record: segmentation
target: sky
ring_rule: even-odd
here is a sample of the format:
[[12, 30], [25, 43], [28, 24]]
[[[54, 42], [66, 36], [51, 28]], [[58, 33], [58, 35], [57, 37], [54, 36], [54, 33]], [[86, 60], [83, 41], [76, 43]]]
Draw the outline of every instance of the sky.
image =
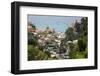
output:
[[52, 28], [50, 29], [55, 29], [56, 32], [65, 32], [65, 30], [69, 27], [71, 27], [73, 23], [77, 20], [77, 21], [81, 21], [79, 20], [83, 17], [73, 16], [57, 16], [43, 15], [28, 15], [28, 22], [30, 22], [35, 25], [37, 29], [42, 30], [43, 30], [47, 27]]

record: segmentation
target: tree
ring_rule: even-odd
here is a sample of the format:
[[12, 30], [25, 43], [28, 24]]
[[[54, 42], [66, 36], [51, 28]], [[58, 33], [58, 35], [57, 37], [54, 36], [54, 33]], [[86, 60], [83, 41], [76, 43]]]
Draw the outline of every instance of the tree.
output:
[[34, 47], [32, 46], [34, 45], [28, 45], [28, 60], [30, 61], [31, 60], [35, 60], [35, 56], [38, 54], [38, 50]]
[[32, 28], [36, 30], [36, 26], [30, 22], [28, 22], [28, 25], [32, 26]]
[[68, 41], [71, 41], [76, 39], [77, 37], [77, 36], [72, 27], [69, 27], [66, 31], [65, 33], [66, 37], [64, 38]]
[[88, 21], [87, 17], [83, 17], [81, 20], [81, 24], [83, 25], [83, 29], [82, 27], [83, 30], [80, 38], [79, 39], [78, 44], [81, 52], [83, 50], [84, 52], [86, 47], [87, 48], [88, 37], [87, 39], [88, 35], [88, 30], [87, 25], [88, 27]]
[[37, 39], [36, 35], [35, 37], [33, 33], [28, 32], [28, 44], [31, 44], [35, 46], [38, 44]]
[[29, 61], [34, 60], [47, 60], [49, 56], [48, 55], [48, 54], [40, 50], [38, 46], [28, 45], [28, 59]]
[[81, 51], [85, 51], [86, 45], [86, 40], [83, 39], [85, 38], [80, 38], [78, 41], [79, 50]]
[[80, 33], [81, 31], [81, 26], [79, 22], [77, 22], [77, 19], [74, 25], [75, 32]]

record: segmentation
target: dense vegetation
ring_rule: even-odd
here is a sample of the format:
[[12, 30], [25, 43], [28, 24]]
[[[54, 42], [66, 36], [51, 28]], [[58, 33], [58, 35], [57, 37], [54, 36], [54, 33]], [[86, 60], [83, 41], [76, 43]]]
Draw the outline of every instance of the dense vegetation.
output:
[[71, 27], [67, 29], [65, 33], [66, 33], [66, 37], [65, 41], [67, 41], [71, 40], [69, 41], [76, 40], [77, 38], [78, 42], [77, 44], [70, 44], [70, 48], [72, 49], [70, 53], [70, 58], [74, 59], [75, 57], [75, 59], [80, 58], [87, 58], [88, 51], [87, 47], [88, 37], [87, 39], [88, 35], [88, 31], [87, 33], [88, 29], [87, 27], [88, 25], [87, 21], [88, 23], [87, 19], [88, 21], [87, 17], [83, 18], [82, 18], [80, 23], [76, 21], [76, 23], [74, 25], [74, 29]]

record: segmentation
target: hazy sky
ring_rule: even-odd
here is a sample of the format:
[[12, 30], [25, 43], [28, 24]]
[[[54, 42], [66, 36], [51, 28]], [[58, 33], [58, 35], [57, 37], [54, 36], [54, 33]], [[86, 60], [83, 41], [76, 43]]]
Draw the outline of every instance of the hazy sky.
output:
[[35, 24], [35, 25], [37, 29], [42, 29], [40, 30], [44, 29], [43, 30], [48, 26], [52, 29], [55, 29], [55, 31], [60, 32], [65, 32], [65, 30], [73, 24], [76, 20], [79, 21], [81, 21], [79, 20], [83, 17], [71, 16], [53, 16], [45, 15], [47, 16], [43, 15], [28, 15], [28, 22], [30, 22], [34, 24]]

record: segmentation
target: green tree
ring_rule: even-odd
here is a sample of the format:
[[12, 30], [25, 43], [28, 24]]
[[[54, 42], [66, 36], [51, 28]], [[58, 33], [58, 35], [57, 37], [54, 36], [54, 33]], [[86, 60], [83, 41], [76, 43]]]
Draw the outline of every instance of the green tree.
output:
[[72, 27], [71, 27], [67, 29], [65, 33], [66, 37], [65, 39], [68, 41], [72, 41], [72, 40], [76, 39], [76, 35]]
[[28, 45], [28, 58], [29, 62], [31, 60], [47, 60], [49, 56], [48, 55], [48, 54], [42, 51], [37, 47], [39, 46]]
[[85, 42], [84, 38], [80, 38], [78, 41], [79, 50], [81, 51], [85, 51], [86, 45], [86, 40]]
[[35, 60], [35, 56], [38, 54], [38, 50], [34, 47], [32, 46], [34, 45], [28, 45], [28, 60], [30, 61], [31, 60]]
[[31, 44], [35, 46], [38, 44], [37, 41], [38, 38], [36, 36], [35, 37], [33, 33], [28, 32], [28, 44]]
[[28, 25], [32, 26], [32, 28], [36, 30], [36, 26], [30, 22], [28, 22]]

